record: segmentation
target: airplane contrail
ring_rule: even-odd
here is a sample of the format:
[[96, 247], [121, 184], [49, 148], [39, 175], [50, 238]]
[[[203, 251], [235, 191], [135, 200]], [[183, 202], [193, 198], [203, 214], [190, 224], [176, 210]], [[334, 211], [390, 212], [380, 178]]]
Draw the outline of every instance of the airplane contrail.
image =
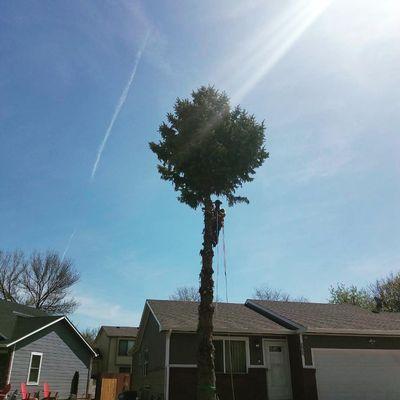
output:
[[112, 131], [113, 126], [126, 100], [129, 93], [130, 88], [134, 79], [140, 61], [144, 50], [147, 44], [148, 39], [150, 31], [148, 31], [142, 45], [138, 51], [136, 55], [134, 66], [127, 84], [124, 89], [120, 97], [116, 107], [103, 139], [100, 145], [98, 150], [97, 155], [92, 171], [91, 176], [91, 180], [95, 179], [94, 178], [105, 147], [110, 136]]
[[66, 255], [69, 250], [70, 247], [73, 239], [76, 233], [76, 227], [71, 234], [67, 243], [67, 245], [65, 249], [61, 258], [61, 262], [64, 261]]

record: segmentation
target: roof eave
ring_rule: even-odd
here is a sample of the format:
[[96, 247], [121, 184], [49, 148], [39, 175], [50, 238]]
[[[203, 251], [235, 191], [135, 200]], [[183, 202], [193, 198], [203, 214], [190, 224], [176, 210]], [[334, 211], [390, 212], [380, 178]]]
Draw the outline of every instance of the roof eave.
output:
[[18, 343], [23, 340], [28, 338], [33, 335], [59, 322], [65, 320], [67, 323], [80, 338], [85, 344], [93, 355], [95, 357], [98, 355], [90, 345], [79, 332], [68, 318], [64, 316], [61, 317], [33, 331], [28, 334], [21, 337], [6, 344], [4, 344], [4, 347], [8, 348]]
[[310, 328], [302, 333], [313, 335], [313, 334], [336, 335], [347, 335], [368, 336], [372, 335], [377, 336], [400, 336], [400, 330], [391, 330], [357, 329], [346, 329], [324, 328]]
[[260, 305], [248, 299], [247, 298], [245, 305], [249, 308], [270, 319], [274, 322], [286, 328], [291, 331], [295, 331], [297, 333], [303, 333], [307, 328], [300, 324], [285, 317], [278, 313]]

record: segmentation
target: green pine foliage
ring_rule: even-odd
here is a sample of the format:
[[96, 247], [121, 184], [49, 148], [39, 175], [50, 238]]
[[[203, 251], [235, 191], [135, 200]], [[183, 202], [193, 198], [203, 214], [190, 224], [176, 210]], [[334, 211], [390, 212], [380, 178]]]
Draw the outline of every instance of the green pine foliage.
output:
[[174, 112], [167, 115], [167, 121], [162, 123], [159, 128], [161, 139], [159, 143], [150, 142], [150, 148], [157, 156], [160, 162], [158, 168], [162, 179], [172, 182], [176, 190], [180, 193], [179, 200], [195, 209], [213, 195], [226, 198], [229, 205], [239, 202], [249, 202], [246, 197], [236, 195], [236, 191], [246, 182], [252, 181], [256, 168], [261, 166], [268, 155], [264, 146], [264, 123], [258, 123], [253, 115], [249, 114], [239, 106], [231, 109], [227, 95], [209, 86], [203, 87], [192, 93], [191, 99], [177, 99], [174, 108]]

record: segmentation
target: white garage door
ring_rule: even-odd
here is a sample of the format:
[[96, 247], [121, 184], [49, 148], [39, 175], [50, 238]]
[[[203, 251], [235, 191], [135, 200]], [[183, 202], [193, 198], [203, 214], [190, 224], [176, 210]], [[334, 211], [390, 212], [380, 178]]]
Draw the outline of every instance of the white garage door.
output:
[[313, 349], [313, 358], [316, 369], [316, 376], [318, 395], [318, 400], [400, 400], [400, 350], [377, 350]]

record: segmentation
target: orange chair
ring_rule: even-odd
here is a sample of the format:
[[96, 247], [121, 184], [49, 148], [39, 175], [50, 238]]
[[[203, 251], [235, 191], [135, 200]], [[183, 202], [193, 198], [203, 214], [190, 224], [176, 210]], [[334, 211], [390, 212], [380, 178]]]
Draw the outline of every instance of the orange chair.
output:
[[56, 392], [52, 397], [51, 394], [50, 387], [48, 383], [46, 381], [43, 386], [44, 398], [44, 400], [47, 399], [51, 400], [59, 398], [58, 397], [58, 392]]
[[21, 391], [21, 396], [22, 400], [38, 400], [39, 398], [39, 394], [40, 392], [35, 393], [32, 398], [31, 395], [28, 391], [25, 383], [21, 383], [20, 385]]
[[21, 396], [22, 400], [29, 400], [30, 398], [30, 393], [28, 393], [27, 388], [25, 383], [21, 383], [20, 385], [21, 391]]

